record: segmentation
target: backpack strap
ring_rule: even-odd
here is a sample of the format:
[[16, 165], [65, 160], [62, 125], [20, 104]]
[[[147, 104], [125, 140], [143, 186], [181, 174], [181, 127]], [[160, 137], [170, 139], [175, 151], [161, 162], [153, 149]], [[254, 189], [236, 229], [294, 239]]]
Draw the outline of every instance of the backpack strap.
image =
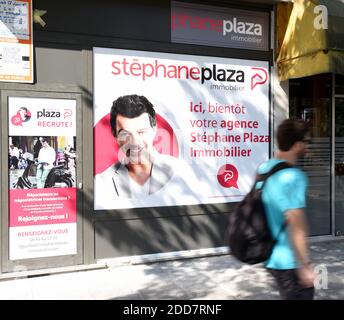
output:
[[256, 184], [258, 182], [263, 182], [263, 185], [267, 179], [274, 174], [279, 171], [285, 169], [294, 167], [284, 161], [282, 162], [280, 162], [273, 167], [269, 172], [262, 174], [257, 174], [256, 180]]
[[287, 221], [285, 220], [282, 225], [276, 237], [275, 239], [274, 237], [274, 240], [275, 244], [276, 244], [279, 238], [279, 237], [286, 228], [287, 226]]
[[[261, 185], [261, 190], [263, 190], [263, 187], [267, 179], [274, 174], [279, 171], [285, 169], [294, 167], [293, 166], [288, 164], [287, 162], [283, 161], [284, 162], [280, 162], [273, 167], [270, 171], [264, 174], [257, 174], [256, 181], [254, 185], [255, 186], [257, 182], [263, 182], [262, 187]], [[287, 226], [287, 221], [285, 220], [280, 229], [277, 235], [274, 239], [274, 245], [276, 244], [279, 238], [279, 237], [286, 228]]]

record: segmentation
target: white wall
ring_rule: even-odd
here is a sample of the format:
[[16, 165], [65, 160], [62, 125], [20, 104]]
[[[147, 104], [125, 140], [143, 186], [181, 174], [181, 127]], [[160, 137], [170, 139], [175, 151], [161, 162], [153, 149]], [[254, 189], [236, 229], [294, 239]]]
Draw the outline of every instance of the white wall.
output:
[[278, 126], [284, 119], [289, 118], [289, 80], [280, 82], [278, 78], [277, 67], [275, 63], [271, 71], [271, 76], [272, 108], [272, 125], [271, 129], [273, 133], [272, 138], [272, 152], [271, 156], [273, 155], [273, 151], [277, 149], [277, 143], [275, 137], [275, 133]]

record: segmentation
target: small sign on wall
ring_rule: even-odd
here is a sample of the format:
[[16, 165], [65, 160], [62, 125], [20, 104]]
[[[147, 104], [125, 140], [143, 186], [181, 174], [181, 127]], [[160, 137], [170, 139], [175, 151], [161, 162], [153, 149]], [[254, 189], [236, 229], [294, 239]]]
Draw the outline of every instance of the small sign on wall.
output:
[[10, 0], [2, 0], [0, 3], [0, 81], [13, 82], [18, 82], [33, 83], [33, 51], [32, 28], [32, 0], [22, 0], [18, 1]]
[[233, 48], [265, 51], [269, 50], [269, 12], [243, 10], [178, 2], [173, 0], [171, 3], [171, 41], [177, 43], [182, 43]]

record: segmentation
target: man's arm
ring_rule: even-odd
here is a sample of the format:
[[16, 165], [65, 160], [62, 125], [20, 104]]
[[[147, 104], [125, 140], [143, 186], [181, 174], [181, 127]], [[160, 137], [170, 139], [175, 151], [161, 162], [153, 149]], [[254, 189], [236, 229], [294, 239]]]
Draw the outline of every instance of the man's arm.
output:
[[308, 241], [307, 239], [308, 235], [308, 229], [307, 227], [305, 213], [303, 209], [293, 209], [286, 212], [286, 216], [289, 229], [289, 235], [291, 240], [294, 247], [295, 253], [300, 265], [298, 272], [299, 277], [301, 285], [305, 287], [309, 287], [313, 286], [314, 280], [314, 274], [310, 262], [309, 258]]

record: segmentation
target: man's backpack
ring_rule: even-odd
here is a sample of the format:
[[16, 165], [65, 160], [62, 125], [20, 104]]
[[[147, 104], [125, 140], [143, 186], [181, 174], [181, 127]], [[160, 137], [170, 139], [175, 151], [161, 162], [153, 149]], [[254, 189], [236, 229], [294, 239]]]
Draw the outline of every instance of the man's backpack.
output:
[[[271, 169], [267, 174], [257, 175], [256, 180], [251, 190], [237, 206], [233, 212], [229, 216], [229, 223], [226, 235], [231, 254], [239, 260], [249, 264], [254, 264], [266, 261], [268, 259], [277, 240], [273, 238], [268, 223], [262, 198], [262, 193], [265, 182], [271, 176], [278, 171], [292, 167], [285, 162], [280, 162]], [[286, 225], [284, 222], [278, 235], [285, 229]], [[256, 185], [258, 182], [262, 182], [261, 188], [257, 189]]]

